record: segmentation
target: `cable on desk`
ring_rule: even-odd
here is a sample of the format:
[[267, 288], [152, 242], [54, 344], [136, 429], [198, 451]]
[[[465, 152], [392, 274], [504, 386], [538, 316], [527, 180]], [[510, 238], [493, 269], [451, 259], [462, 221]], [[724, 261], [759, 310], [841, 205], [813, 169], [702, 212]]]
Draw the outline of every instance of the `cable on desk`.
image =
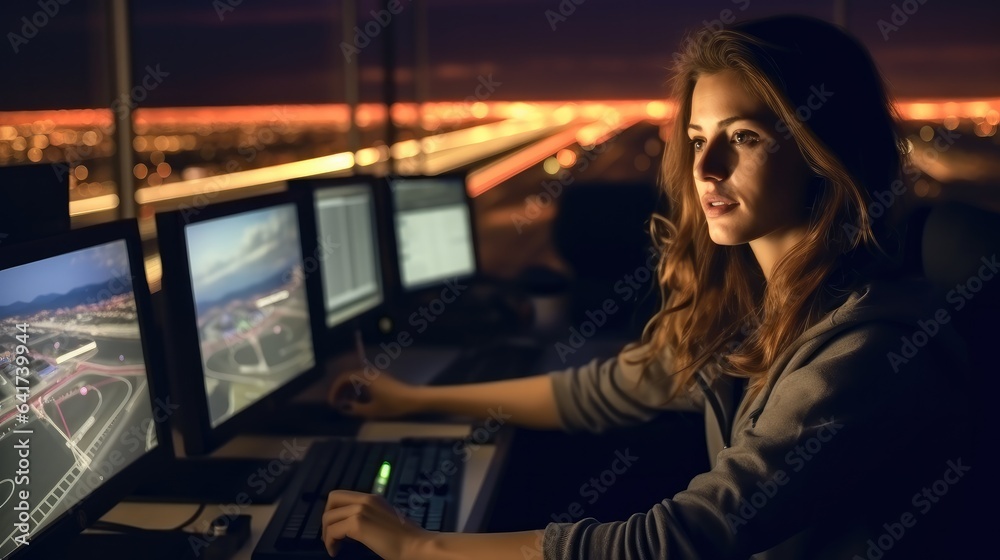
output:
[[114, 522], [104, 521], [99, 520], [91, 525], [90, 528], [99, 530], [112, 531], [123, 533], [154, 533], [159, 532], [162, 530], [154, 529], [150, 529], [127, 525]]
[[139, 527], [113, 522], [100, 520], [92, 524], [91, 528], [101, 530], [115, 531], [127, 533], [157, 532], [166, 531], [170, 532], [175, 531], [180, 531], [198, 519], [205, 510], [208, 504], [203, 503], [198, 506], [195, 512], [184, 521], [177, 526], [165, 529], [152, 529]]
[[169, 530], [176, 531], [183, 529], [189, 525], [197, 520], [205, 510], [207, 506], [207, 503], [201, 503], [198, 507], [194, 513], [182, 523], [175, 527]]

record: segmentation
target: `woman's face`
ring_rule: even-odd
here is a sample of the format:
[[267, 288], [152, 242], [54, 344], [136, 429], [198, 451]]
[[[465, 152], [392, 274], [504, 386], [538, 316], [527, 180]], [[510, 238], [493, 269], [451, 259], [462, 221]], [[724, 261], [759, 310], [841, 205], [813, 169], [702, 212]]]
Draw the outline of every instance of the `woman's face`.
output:
[[786, 139], [775, 130], [779, 119], [763, 102], [746, 92], [734, 71], [724, 71], [698, 78], [693, 91], [688, 131], [694, 158], [693, 174], [701, 209], [706, 215], [710, 237], [718, 245], [737, 245], [763, 238], [780, 238], [797, 226], [804, 224], [808, 217], [806, 194], [808, 184], [812, 175], [793, 139]]

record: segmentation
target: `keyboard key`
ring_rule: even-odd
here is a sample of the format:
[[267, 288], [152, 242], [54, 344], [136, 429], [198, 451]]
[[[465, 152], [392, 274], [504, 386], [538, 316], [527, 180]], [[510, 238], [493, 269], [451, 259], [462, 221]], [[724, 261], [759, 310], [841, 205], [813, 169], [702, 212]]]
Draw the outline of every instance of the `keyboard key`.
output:
[[315, 446], [316, 458], [305, 463], [309, 468], [303, 486], [303, 497], [307, 500], [311, 500], [316, 499], [321, 491], [321, 484], [327, 474], [327, 468], [331, 463], [339, 447], [339, 442], [332, 440]]
[[309, 518], [302, 531], [301, 540], [306, 541], [312, 540], [315, 541], [320, 539], [322, 528], [322, 517], [325, 512], [325, 504], [317, 502], [310, 512]]
[[370, 449], [364, 460], [364, 463], [353, 489], [360, 492], [371, 492], [373, 484], [384, 457], [386, 446], [384, 443], [375, 443]]
[[354, 490], [360, 470], [364, 465], [364, 458], [366, 457], [369, 447], [366, 445], [356, 444], [354, 452], [348, 461], [346, 468], [342, 477], [335, 487], [335, 489], [341, 489]]
[[[456, 531], [457, 492], [461, 487], [463, 462], [452, 460], [458, 471], [452, 476], [442, 480], [441, 462], [453, 456], [451, 449], [459, 440], [408, 440], [402, 444], [391, 442], [358, 442], [354, 440], [332, 440], [315, 444], [300, 466], [292, 486], [298, 494], [297, 499], [283, 500], [254, 551], [254, 560], [273, 560], [290, 557], [325, 557], [322, 539], [322, 519], [328, 492], [339, 487], [371, 492], [375, 475], [384, 460], [392, 466], [385, 499], [396, 508], [400, 515], [430, 531]], [[431, 481], [435, 493], [427, 495], [426, 480]], [[359, 551], [368, 552], [364, 547], [358, 547]]]
[[[406, 457], [399, 483], [399, 487], [409, 487], [415, 484], [419, 465], [420, 457], [412, 454]], [[408, 453], [413, 448], [407, 448]]]
[[383, 456], [383, 461], [388, 462], [391, 466], [389, 478], [389, 485], [385, 490], [384, 496], [388, 499], [389, 498], [392, 486], [391, 486], [393, 479], [399, 477], [401, 466], [399, 463], [403, 447], [395, 443], [386, 446]]
[[432, 514], [439, 515], [443, 515], [445, 508], [445, 499], [438, 497], [432, 497], [430, 500], [429, 509]]
[[333, 490], [343, 487], [342, 481], [344, 478], [349, 462], [354, 460], [356, 453], [357, 446], [354, 442], [350, 442], [340, 446], [334, 457], [332, 465], [328, 463], [329, 467], [325, 477], [320, 487], [318, 498], [325, 502], [329, 493]]
[[283, 528], [282, 535], [291, 538], [296, 538], [303, 525], [309, 510], [310, 503], [300, 501], [295, 506], [288, 518]]
[[420, 467], [419, 469], [420, 473], [424, 473], [429, 474], [433, 473], [437, 466], [436, 462], [438, 453], [438, 447], [431, 445], [427, 445], [423, 447]]

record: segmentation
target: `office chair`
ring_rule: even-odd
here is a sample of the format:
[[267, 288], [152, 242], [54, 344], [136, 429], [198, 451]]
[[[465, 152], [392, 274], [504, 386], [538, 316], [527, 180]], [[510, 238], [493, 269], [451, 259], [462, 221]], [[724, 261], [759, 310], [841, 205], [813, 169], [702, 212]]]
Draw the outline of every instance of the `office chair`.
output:
[[[995, 409], [1000, 393], [1000, 382], [997, 377], [996, 343], [1000, 329], [1000, 271], [992, 269], [1000, 255], [1000, 215], [964, 203], [950, 202], [915, 211], [911, 217], [909, 241], [916, 242], [908, 254], [916, 259], [910, 266], [933, 284], [939, 292], [940, 306], [948, 311], [952, 325], [967, 344], [970, 367], [970, 395], [972, 399], [974, 425], [971, 457], [964, 458], [967, 464], [978, 467], [978, 472], [955, 487], [956, 492], [949, 492], [949, 503], [942, 500], [939, 515], [952, 530], [949, 542], [942, 544], [952, 557], [959, 550], [976, 550], [975, 540], [988, 538], [992, 530], [982, 513], [985, 507], [994, 505], [998, 496], [987, 489], [995, 486], [992, 479], [996, 472], [985, 462], [996, 453], [987, 453], [987, 446], [991, 446], [989, 434], [982, 428], [987, 420], [987, 411]], [[938, 422], [947, 422], [948, 418], [938, 418]], [[963, 286], [966, 296], [959, 290], [959, 286]]]
[[650, 254], [649, 219], [658, 204], [659, 192], [655, 185], [643, 183], [582, 183], [568, 186], [560, 197], [558, 210], [552, 226], [553, 243], [558, 253], [573, 270], [573, 278], [569, 285], [571, 322], [576, 325], [587, 319], [586, 312], [600, 310], [606, 299], [612, 299], [619, 310], [610, 318], [604, 332], [618, 331], [628, 338], [634, 338], [641, 333], [642, 328], [658, 307], [659, 301], [654, 272], [643, 282], [636, 289], [618, 283], [636, 274], [637, 269], [644, 266]]
[[1000, 215], [967, 204], [951, 202], [930, 208], [918, 214], [912, 225], [916, 227], [915, 235], [919, 240], [919, 270], [942, 294], [942, 304], [953, 318], [955, 328], [969, 345], [970, 361], [975, 371], [987, 371], [982, 368], [995, 369], [992, 346], [998, 332], [997, 312], [1000, 308], [1000, 272], [994, 270], [996, 258], [1000, 256]]

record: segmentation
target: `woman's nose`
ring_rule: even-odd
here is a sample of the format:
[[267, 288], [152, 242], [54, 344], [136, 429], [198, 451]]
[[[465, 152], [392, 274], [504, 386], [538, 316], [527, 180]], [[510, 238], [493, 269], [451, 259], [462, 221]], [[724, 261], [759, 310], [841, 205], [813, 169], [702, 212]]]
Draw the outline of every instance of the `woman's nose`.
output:
[[725, 143], [717, 140], [707, 142], [703, 148], [695, 164], [695, 178], [702, 182], [723, 180], [729, 175], [728, 165], [728, 158], [726, 152], [727, 147]]

